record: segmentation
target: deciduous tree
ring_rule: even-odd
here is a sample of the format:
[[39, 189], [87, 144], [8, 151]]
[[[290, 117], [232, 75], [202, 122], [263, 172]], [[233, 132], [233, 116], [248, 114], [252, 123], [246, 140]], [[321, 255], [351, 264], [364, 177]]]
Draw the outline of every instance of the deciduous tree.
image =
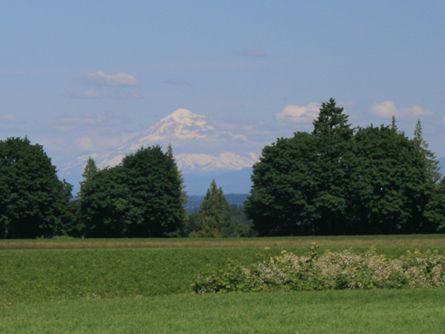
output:
[[67, 211], [71, 188], [66, 182], [61, 182], [57, 177], [55, 168], [41, 146], [36, 144], [31, 144], [27, 138], [9, 138], [0, 142], [0, 235], [5, 238], [33, 238], [39, 236], [48, 237], [66, 232], [68, 223], [65, 215]]

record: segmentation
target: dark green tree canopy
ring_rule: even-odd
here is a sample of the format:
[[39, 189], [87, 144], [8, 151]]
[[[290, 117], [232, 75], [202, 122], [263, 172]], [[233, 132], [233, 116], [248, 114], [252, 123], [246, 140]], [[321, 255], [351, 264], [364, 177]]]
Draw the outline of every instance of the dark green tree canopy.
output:
[[310, 231], [312, 227], [312, 223], [316, 218], [314, 198], [317, 193], [317, 184], [316, 175], [312, 173], [316, 166], [317, 155], [315, 138], [308, 133], [298, 132], [291, 138], [281, 138], [271, 145], [264, 148], [259, 162], [254, 166], [252, 178], [253, 186], [251, 193], [245, 205], [247, 214], [253, 221], [255, 230], [261, 235], [282, 235], [302, 233]]
[[94, 237], [119, 237], [125, 235], [128, 223], [129, 192], [126, 183], [126, 177], [123, 169], [120, 165], [116, 167], [103, 169], [95, 173], [94, 176], [82, 185], [81, 198], [81, 217], [86, 229], [84, 232], [87, 236]]
[[353, 222], [353, 230], [358, 233], [407, 233], [420, 232], [424, 221], [423, 213], [431, 195], [432, 190], [426, 179], [424, 161], [412, 141], [402, 134], [395, 131], [389, 126], [361, 128], [354, 137], [352, 148], [351, 179], [349, 192], [351, 200], [351, 217], [355, 217]]
[[177, 167], [170, 148], [165, 154], [159, 146], [143, 148], [131, 155], [126, 156], [120, 165], [96, 172], [89, 181], [84, 183], [81, 194], [81, 212], [87, 228], [87, 235], [102, 236], [134, 236], [145, 237], [172, 236], [180, 233], [185, 217], [185, 212], [183, 208], [184, 196], [182, 178]]
[[31, 144], [27, 138], [9, 138], [0, 142], [0, 233], [3, 237], [14, 238], [31, 238], [39, 236], [50, 236], [66, 233], [67, 224], [64, 220], [71, 194], [71, 186], [65, 182], [61, 182], [57, 177], [55, 168], [41, 146]]
[[344, 139], [348, 139], [352, 137], [353, 132], [348, 121], [349, 116], [345, 114], [343, 108], [336, 105], [336, 100], [330, 97], [329, 101], [322, 103], [317, 119], [313, 123], [314, 129], [313, 134], [318, 136], [337, 135]]
[[434, 186], [437, 175], [433, 156], [428, 153], [427, 146], [422, 137], [419, 125], [414, 141], [409, 139], [398, 131], [394, 118], [391, 126], [369, 127], [354, 131], [348, 123], [348, 117], [341, 107], [337, 107], [334, 98], [322, 104], [318, 118], [313, 122], [314, 130], [310, 133], [296, 133], [292, 138], [280, 138], [274, 143], [264, 148], [259, 162], [254, 166], [252, 178], [253, 186], [246, 204], [246, 213], [253, 222], [254, 229], [261, 235], [384, 233], [409, 233], [434, 231], [441, 223], [443, 215], [439, 211], [441, 196]]
[[129, 193], [130, 193], [129, 202], [130, 208], [128, 217], [131, 222], [129, 229], [129, 235], [162, 236], [172, 235], [179, 232], [182, 227], [185, 215], [183, 207], [184, 201], [182, 179], [175, 162], [171, 151], [163, 152], [159, 146], [155, 146], [147, 148], [141, 149], [134, 154], [124, 158], [122, 165], [125, 171]]

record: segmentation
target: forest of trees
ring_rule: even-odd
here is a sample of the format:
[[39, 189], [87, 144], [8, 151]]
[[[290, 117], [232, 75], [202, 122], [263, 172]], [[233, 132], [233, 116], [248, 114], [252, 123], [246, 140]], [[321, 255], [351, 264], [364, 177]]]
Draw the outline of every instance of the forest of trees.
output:
[[174, 159], [171, 146], [165, 152], [158, 146], [143, 148], [125, 157], [120, 165], [99, 170], [92, 158], [87, 161], [79, 194], [73, 197], [71, 185], [57, 178], [56, 169], [40, 145], [31, 143], [27, 138], [10, 138], [0, 141], [0, 238], [29, 238], [67, 235], [77, 237], [171, 237], [175, 236], [216, 237], [267, 235], [415, 233], [431, 233], [445, 231], [445, 180], [440, 174], [438, 161], [423, 137], [422, 124], [417, 122], [415, 132], [411, 139], [398, 129], [395, 118], [390, 125], [373, 126], [354, 128], [348, 123], [348, 115], [331, 99], [322, 105], [311, 132], [298, 132], [289, 138], [281, 138], [264, 148], [259, 162], [254, 165], [252, 178], [253, 186], [244, 208], [228, 204], [221, 189], [213, 181], [197, 212], [187, 213], [184, 208], [186, 197], [182, 177]]

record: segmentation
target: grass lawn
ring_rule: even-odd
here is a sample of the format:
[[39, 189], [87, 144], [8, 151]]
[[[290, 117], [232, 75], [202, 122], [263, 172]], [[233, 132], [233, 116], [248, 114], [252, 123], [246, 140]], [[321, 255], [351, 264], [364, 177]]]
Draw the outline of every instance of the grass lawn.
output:
[[0, 333], [303, 333], [444, 333], [445, 323], [445, 288], [432, 290], [397, 290], [347, 291], [254, 293], [213, 295], [171, 295], [146, 298], [116, 298], [89, 300], [81, 299], [23, 304], [22, 303], [0, 307]]

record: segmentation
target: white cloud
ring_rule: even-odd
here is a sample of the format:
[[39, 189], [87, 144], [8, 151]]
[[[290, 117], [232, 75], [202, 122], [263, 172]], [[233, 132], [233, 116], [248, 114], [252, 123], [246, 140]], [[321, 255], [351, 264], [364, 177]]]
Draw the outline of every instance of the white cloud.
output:
[[304, 123], [313, 121], [317, 117], [320, 107], [319, 103], [312, 102], [304, 106], [294, 105], [289, 105], [285, 107], [282, 111], [276, 114], [276, 119], [280, 121], [284, 121], [289, 120], [299, 123]]
[[85, 76], [85, 80], [100, 86], [126, 87], [127, 86], [135, 86], [139, 83], [136, 77], [130, 74], [123, 72], [111, 73], [107, 73], [103, 71], [99, 70], [95, 72], [90, 73]]
[[94, 89], [91, 89], [86, 91], [74, 94], [73, 95], [74, 98], [85, 99], [98, 99], [103, 97], [103, 95], [101, 93]]
[[394, 102], [387, 100], [389, 101], [384, 101], [376, 104], [372, 106], [371, 111], [374, 115], [385, 118], [390, 118], [390, 117], [398, 115], [399, 112]]
[[0, 113], [0, 121], [15, 121], [16, 119], [16, 117], [14, 115], [10, 114], [5, 114], [1, 115]]
[[432, 112], [418, 105], [414, 105], [409, 107], [400, 108], [396, 106], [396, 105], [393, 101], [387, 100], [373, 105], [371, 109], [371, 113], [377, 116], [384, 118], [389, 118], [393, 116], [406, 117], [416, 117], [427, 116], [432, 114]]
[[432, 112], [418, 105], [414, 105], [414, 106], [403, 108], [401, 111], [402, 114], [413, 117], [427, 116], [432, 114]]

